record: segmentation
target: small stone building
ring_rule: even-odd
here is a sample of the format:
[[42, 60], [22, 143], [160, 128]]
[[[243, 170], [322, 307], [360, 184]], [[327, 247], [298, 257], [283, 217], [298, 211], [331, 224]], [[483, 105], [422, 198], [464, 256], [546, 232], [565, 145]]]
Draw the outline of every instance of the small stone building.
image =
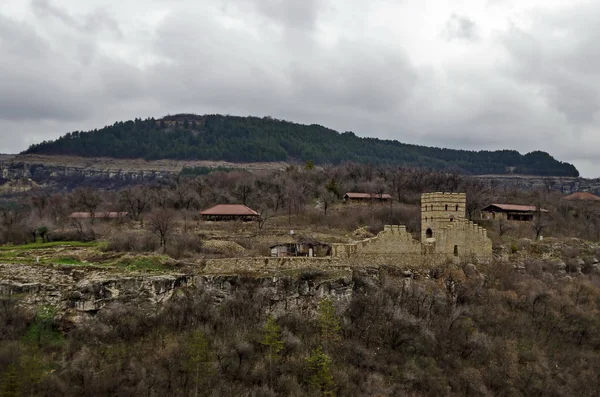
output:
[[323, 257], [331, 255], [331, 246], [314, 240], [299, 239], [298, 241], [281, 243], [274, 245], [270, 247], [272, 257]]

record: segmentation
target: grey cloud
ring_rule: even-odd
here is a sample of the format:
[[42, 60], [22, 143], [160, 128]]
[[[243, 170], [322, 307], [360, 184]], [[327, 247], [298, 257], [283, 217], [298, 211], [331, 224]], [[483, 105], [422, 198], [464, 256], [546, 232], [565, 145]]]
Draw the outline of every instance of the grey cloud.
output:
[[569, 12], [544, 13], [538, 16], [530, 32], [526, 32], [514, 26], [500, 39], [511, 57], [510, 70], [514, 76], [524, 83], [538, 86], [540, 95], [544, 97], [549, 105], [566, 116], [568, 120], [576, 126], [585, 126], [596, 122], [596, 117], [600, 108], [600, 99], [598, 89], [600, 85], [600, 52], [594, 43], [600, 36], [600, 26], [592, 22], [588, 15], [597, 15], [598, 10], [591, 3], [577, 6]]
[[[317, 35], [330, 2], [298, 1], [221, 0], [226, 9], [195, 3], [194, 7], [169, 7], [170, 13], [156, 29], [138, 31], [131, 27], [124, 29], [104, 10], [77, 14], [60, 1], [37, 0], [34, 4], [38, 19], [26, 24], [0, 16], [0, 71], [6, 78], [0, 79], [0, 91], [10, 93], [0, 98], [0, 152], [20, 150], [29, 143], [70, 131], [96, 128], [120, 120], [184, 112], [271, 116], [298, 122], [321, 124], [341, 131], [352, 130], [359, 135], [393, 139], [417, 144], [473, 149], [546, 150], [566, 161], [579, 160], [589, 163], [597, 158], [590, 130], [597, 120], [600, 69], [585, 64], [600, 65], [599, 50], [591, 46], [599, 32], [590, 19], [591, 9], [561, 14], [539, 14], [531, 30], [512, 29], [499, 35], [499, 41], [481, 44], [478, 25], [464, 16], [452, 15], [445, 32], [448, 39], [480, 40], [469, 46], [469, 55], [479, 59], [502, 54], [488, 65], [468, 61], [443, 63], [439, 68], [418, 64], [391, 39], [380, 45], [365, 36], [347, 35], [324, 44]], [[123, 43], [123, 47], [154, 59], [143, 67], [129, 65], [105, 51]], [[576, 137], [588, 138], [588, 145], [576, 147]], [[488, 45], [495, 46], [496, 53], [477, 52]], [[231, 18], [242, 22], [223, 26], [222, 21]], [[114, 32], [126, 32], [120, 41]]]
[[[416, 79], [416, 74], [403, 51], [374, 47], [364, 48], [355, 43], [342, 41], [334, 47], [325, 49], [313, 43], [307, 52], [299, 52], [297, 48], [288, 48], [286, 43], [274, 38], [258, 41], [254, 38], [226, 30], [214, 23], [210, 17], [172, 15], [158, 31], [157, 50], [170, 60], [155, 68], [153, 72], [161, 92], [172, 101], [184, 103], [194, 102], [200, 104], [235, 104], [244, 109], [252, 109], [261, 113], [261, 105], [267, 109], [294, 108], [298, 105], [318, 111], [326, 109], [339, 115], [349, 111], [366, 113], [394, 110], [409, 96]], [[182, 38], [194, 36], [174, 49], [171, 43]], [[202, 32], [198, 32], [197, 26], [202, 26]]]
[[318, 17], [319, 11], [328, 0], [241, 0], [229, 1], [228, 4], [232, 4], [244, 6], [249, 6], [256, 11], [285, 27], [309, 31], [313, 29], [317, 21]]
[[410, 97], [417, 78], [417, 73], [404, 53], [400, 50], [394, 51], [373, 46], [359, 48], [355, 43], [342, 41], [335, 48], [316, 50], [304, 62], [293, 65], [291, 75], [294, 96], [308, 104], [313, 104], [319, 108], [330, 106], [339, 111], [361, 112], [365, 113], [395, 111]]
[[107, 12], [102, 9], [98, 8], [88, 14], [82, 15], [71, 15], [68, 11], [57, 6], [50, 0], [31, 0], [32, 9], [35, 15], [41, 18], [50, 17], [56, 18], [64, 24], [81, 32], [93, 34], [102, 31], [106, 31], [117, 36], [122, 39], [123, 34], [118, 23]]
[[63, 67], [47, 48], [49, 44], [34, 33], [31, 26], [13, 21], [0, 15], [0, 20], [2, 44], [0, 48], [0, 73], [2, 77], [0, 81], [0, 92], [4, 93], [0, 97], [0, 118], [10, 120], [40, 119], [51, 118], [64, 119], [83, 118], [88, 115], [81, 103], [72, 98], [73, 93], [69, 88], [70, 82], [60, 79]]
[[[0, 51], [7, 57], [17, 57], [24, 62], [33, 62], [42, 60], [49, 55], [48, 44], [27, 24], [23, 22], [18, 22], [0, 14]], [[6, 57], [0, 64], [6, 64]]]
[[16, 21], [0, 14], [0, 88], [0, 119], [15, 121], [40, 120], [82, 121], [91, 117], [98, 107], [103, 107], [115, 100], [128, 100], [142, 92], [143, 86], [139, 71], [132, 67], [99, 55], [97, 51], [97, 44], [91, 37], [85, 40], [75, 34], [72, 41], [62, 39], [61, 46], [55, 46], [36, 32], [35, 25]]
[[467, 17], [454, 14], [453, 13], [447, 22], [443, 34], [448, 40], [463, 39], [461, 40], [475, 41], [479, 39], [479, 33], [478, 28], [475, 22]]

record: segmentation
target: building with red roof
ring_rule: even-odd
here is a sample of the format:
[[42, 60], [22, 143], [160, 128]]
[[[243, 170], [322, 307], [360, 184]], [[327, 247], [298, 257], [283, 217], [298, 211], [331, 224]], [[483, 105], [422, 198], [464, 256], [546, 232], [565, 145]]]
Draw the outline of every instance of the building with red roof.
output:
[[200, 212], [202, 217], [207, 220], [250, 220], [257, 219], [260, 215], [259, 213], [244, 205], [238, 204], [219, 204]]
[[572, 201], [600, 201], [600, 197], [589, 192], [577, 192], [564, 197], [563, 196], [563, 200]]
[[485, 219], [503, 219], [513, 221], [533, 221], [534, 216], [537, 212], [542, 213], [548, 213], [549, 211], [542, 208], [538, 209], [536, 206], [526, 205], [504, 204], [499, 204], [495, 203], [487, 206], [481, 210], [482, 218]]

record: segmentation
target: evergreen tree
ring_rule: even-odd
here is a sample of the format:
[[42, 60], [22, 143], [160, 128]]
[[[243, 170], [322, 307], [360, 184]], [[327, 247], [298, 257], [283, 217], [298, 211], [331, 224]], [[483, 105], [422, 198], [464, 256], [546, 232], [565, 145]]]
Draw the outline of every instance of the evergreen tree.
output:
[[[55, 140], [32, 145], [25, 153], [58, 155], [105, 156], [121, 158], [171, 159], [223, 160], [235, 162], [278, 161], [305, 161], [307, 169], [311, 169], [314, 165], [327, 163], [336, 164], [347, 161], [383, 165], [401, 165], [441, 170], [454, 170], [462, 173], [473, 174], [511, 173], [564, 176], [579, 176], [578, 170], [572, 165], [558, 161], [547, 153], [538, 151], [522, 155], [515, 150], [479, 151], [455, 150], [406, 144], [395, 141], [359, 137], [349, 131], [342, 134], [319, 125], [304, 125], [267, 118], [209, 115], [201, 116], [187, 114], [163, 117], [158, 123], [153, 119], [119, 122], [101, 129], [87, 132], [73, 132]], [[167, 125], [175, 127], [164, 133]]]
[[263, 338], [261, 344], [268, 348], [268, 352], [267, 356], [269, 361], [269, 366], [270, 382], [272, 385], [272, 378], [273, 374], [272, 367], [273, 360], [279, 358], [279, 352], [283, 349], [284, 345], [281, 334], [281, 329], [272, 316], [269, 316], [263, 328]]
[[318, 320], [320, 329], [320, 333], [323, 344], [327, 348], [330, 343], [335, 343], [341, 339], [340, 335], [341, 327], [340, 323], [336, 315], [336, 310], [332, 301], [328, 297], [321, 299], [318, 309]]
[[0, 397], [17, 397], [22, 395], [21, 390], [22, 386], [22, 382], [19, 378], [17, 369], [15, 365], [11, 364], [0, 376]]
[[202, 331], [196, 330], [191, 335], [188, 342], [186, 351], [187, 353], [187, 359], [186, 366], [192, 377], [194, 385], [194, 397], [200, 396], [199, 392], [204, 396], [208, 390], [204, 388], [213, 371], [212, 362], [212, 356], [208, 341]]
[[319, 392], [321, 396], [333, 397], [335, 395], [334, 391], [335, 385], [333, 377], [331, 373], [331, 359], [323, 350], [320, 346], [311, 352], [311, 355], [306, 360], [308, 368], [309, 376], [308, 382], [311, 387]]

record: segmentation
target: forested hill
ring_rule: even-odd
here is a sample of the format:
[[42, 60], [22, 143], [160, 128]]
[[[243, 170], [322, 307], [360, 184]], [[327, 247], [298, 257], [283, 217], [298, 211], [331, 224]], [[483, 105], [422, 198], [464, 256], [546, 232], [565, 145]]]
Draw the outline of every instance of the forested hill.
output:
[[512, 150], [490, 151], [471, 151], [446, 149], [405, 144], [397, 141], [358, 137], [352, 132], [339, 133], [319, 125], [303, 125], [271, 118], [243, 117], [216, 115], [201, 116], [189, 114], [179, 114], [158, 120], [151, 119], [119, 122], [101, 129], [86, 132], [74, 131], [54, 141], [46, 141], [33, 145], [23, 153], [30, 154], [69, 155], [89, 157], [140, 158], [149, 160], [164, 159], [199, 160], [221, 160], [233, 162], [310, 161], [316, 164], [336, 164], [346, 161], [364, 163], [398, 165], [454, 170], [470, 174], [503, 174], [507, 173], [561, 176], [579, 176], [578, 171], [573, 165], [558, 161], [545, 152], [536, 151], [524, 155]]

